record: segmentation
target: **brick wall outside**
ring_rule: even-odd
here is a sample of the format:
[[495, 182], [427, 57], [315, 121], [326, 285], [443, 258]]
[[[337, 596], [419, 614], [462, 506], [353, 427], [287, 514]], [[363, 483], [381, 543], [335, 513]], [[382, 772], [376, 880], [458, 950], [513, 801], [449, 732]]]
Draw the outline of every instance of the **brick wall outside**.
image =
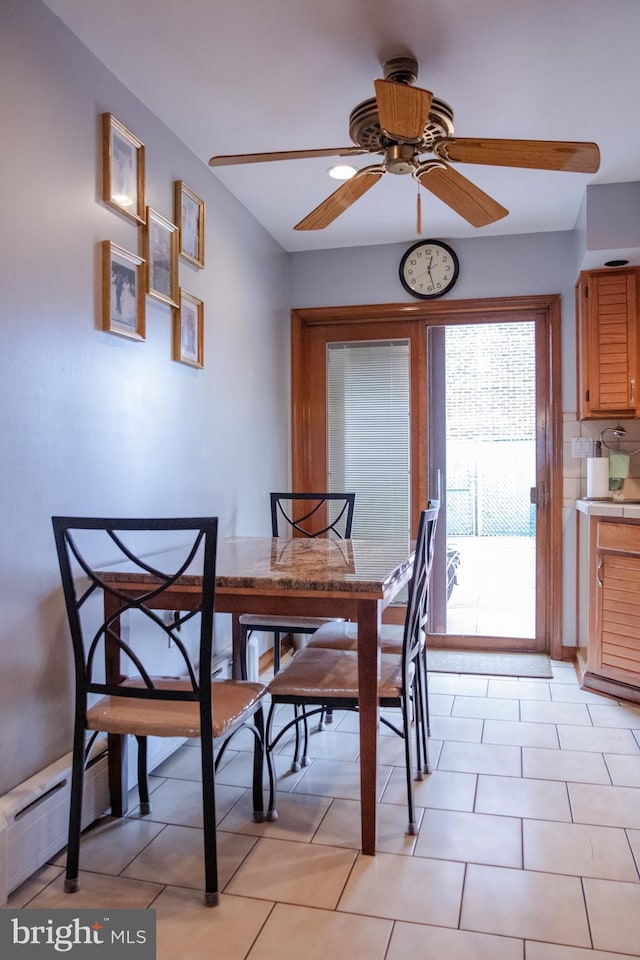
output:
[[529, 488], [535, 484], [535, 356], [533, 323], [500, 323], [454, 327], [446, 328], [447, 496], [447, 531], [452, 536], [529, 536], [535, 533], [535, 512], [529, 501]]

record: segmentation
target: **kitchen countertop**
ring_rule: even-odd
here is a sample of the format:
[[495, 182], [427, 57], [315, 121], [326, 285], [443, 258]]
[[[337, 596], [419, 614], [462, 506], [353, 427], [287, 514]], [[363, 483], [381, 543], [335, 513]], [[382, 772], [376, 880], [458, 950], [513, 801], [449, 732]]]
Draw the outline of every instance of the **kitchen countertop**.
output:
[[604, 500], [594, 500], [580, 499], [575, 502], [577, 510], [589, 516], [603, 516], [620, 517], [632, 520], [640, 520], [640, 502]]

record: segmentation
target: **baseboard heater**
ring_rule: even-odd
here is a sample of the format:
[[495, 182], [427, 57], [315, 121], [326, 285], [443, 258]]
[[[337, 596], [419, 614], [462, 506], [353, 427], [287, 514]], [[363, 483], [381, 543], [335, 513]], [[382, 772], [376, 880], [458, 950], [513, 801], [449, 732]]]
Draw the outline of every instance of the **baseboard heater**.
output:
[[[4, 906], [10, 893], [14, 890], [66, 846], [67, 841], [72, 757], [70, 752], [0, 798], [0, 906]], [[106, 743], [106, 739], [94, 749], [94, 757], [86, 771], [83, 804], [83, 829], [108, 811], [109, 807]], [[149, 744], [149, 771], [166, 759], [185, 741], [179, 739], [151, 738]], [[129, 750], [129, 786], [136, 786], [136, 746], [134, 742]]]

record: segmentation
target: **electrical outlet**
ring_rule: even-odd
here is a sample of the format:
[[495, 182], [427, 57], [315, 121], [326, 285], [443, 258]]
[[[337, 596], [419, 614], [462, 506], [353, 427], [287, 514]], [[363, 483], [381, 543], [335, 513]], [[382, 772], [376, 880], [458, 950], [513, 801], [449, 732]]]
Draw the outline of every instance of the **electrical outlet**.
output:
[[595, 441], [593, 438], [583, 437], [574, 437], [572, 440], [572, 457], [575, 459], [583, 459], [590, 458], [595, 456]]

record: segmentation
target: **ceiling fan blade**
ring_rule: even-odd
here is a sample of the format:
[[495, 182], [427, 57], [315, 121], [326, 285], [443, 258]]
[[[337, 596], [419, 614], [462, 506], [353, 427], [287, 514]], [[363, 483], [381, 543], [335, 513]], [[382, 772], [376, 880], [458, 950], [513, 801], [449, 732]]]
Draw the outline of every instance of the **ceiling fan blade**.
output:
[[418, 141], [422, 136], [427, 123], [433, 95], [431, 92], [417, 87], [389, 80], [376, 79], [375, 87], [378, 114], [381, 127], [394, 139], [410, 141]]
[[445, 203], [475, 227], [486, 226], [506, 216], [510, 212], [453, 168], [428, 161], [419, 167], [413, 175], [424, 187]]
[[235, 164], [244, 164], [294, 159], [301, 159], [319, 157], [346, 156], [354, 156], [366, 154], [370, 151], [356, 147], [345, 147], [343, 148], [333, 148], [309, 150], [273, 152], [235, 155], [217, 155], [210, 158], [209, 163], [212, 167]]
[[293, 228], [297, 230], [311, 230], [322, 229], [326, 227], [373, 186], [385, 172], [382, 166], [371, 166], [361, 170], [353, 177], [343, 184]]
[[443, 160], [502, 166], [590, 173], [598, 172], [600, 160], [598, 144], [590, 142], [578, 142], [464, 138], [451, 137], [437, 141], [434, 147], [434, 153]]

